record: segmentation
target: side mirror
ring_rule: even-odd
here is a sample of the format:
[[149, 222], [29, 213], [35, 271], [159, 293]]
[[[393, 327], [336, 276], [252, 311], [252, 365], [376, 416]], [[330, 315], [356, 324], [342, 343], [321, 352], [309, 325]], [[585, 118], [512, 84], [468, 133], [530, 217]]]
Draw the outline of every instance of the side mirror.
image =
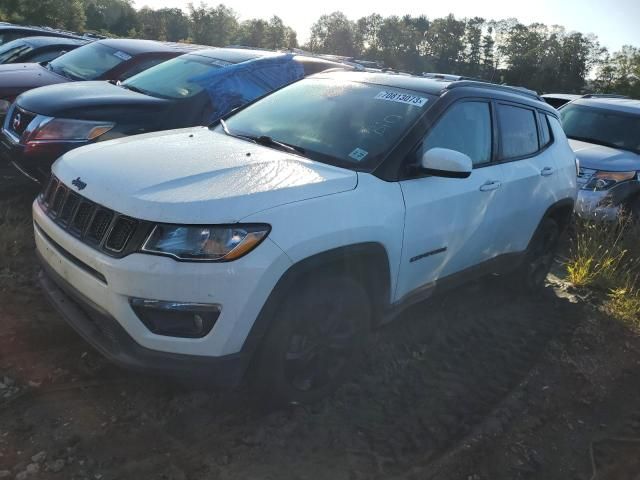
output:
[[466, 178], [470, 176], [473, 168], [472, 160], [465, 154], [454, 150], [442, 148], [432, 148], [423, 154], [420, 165], [423, 171], [436, 176], [451, 178]]

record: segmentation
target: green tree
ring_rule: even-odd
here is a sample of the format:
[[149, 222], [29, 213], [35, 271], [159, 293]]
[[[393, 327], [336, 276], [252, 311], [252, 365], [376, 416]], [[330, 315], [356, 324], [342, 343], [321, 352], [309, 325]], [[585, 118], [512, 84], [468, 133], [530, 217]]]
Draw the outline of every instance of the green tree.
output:
[[187, 39], [189, 36], [189, 19], [180, 8], [166, 8], [155, 10], [145, 7], [138, 12], [138, 36], [142, 38], [153, 39], [168, 41], [178, 41]]
[[356, 24], [351, 21], [341, 12], [334, 12], [328, 15], [322, 15], [313, 25], [311, 29], [311, 34], [308, 47], [312, 52], [327, 53], [349, 56], [354, 56], [359, 54], [361, 50], [361, 45], [357, 43]]
[[426, 54], [430, 64], [437, 72], [446, 73], [451, 73], [458, 72], [460, 66], [464, 59], [465, 46], [464, 42], [465, 26], [465, 22], [461, 20], [457, 20], [453, 15], [433, 20], [425, 36], [426, 46]]
[[193, 42], [204, 45], [219, 46], [229, 45], [236, 36], [238, 25], [238, 21], [236, 13], [231, 9], [221, 4], [216, 7], [208, 7], [203, 2], [197, 7], [190, 3], [188, 6], [189, 10], [190, 28], [191, 30], [190, 35]]
[[131, 30], [135, 30], [138, 26], [137, 13], [132, 4], [132, 0], [85, 0], [85, 13], [86, 19], [85, 28], [89, 30], [100, 31], [121, 36], [126, 36]]
[[84, 4], [83, 0], [4, 0], [0, 5], [0, 9], [9, 21], [47, 26], [73, 30], [80, 30], [84, 29], [85, 19]]

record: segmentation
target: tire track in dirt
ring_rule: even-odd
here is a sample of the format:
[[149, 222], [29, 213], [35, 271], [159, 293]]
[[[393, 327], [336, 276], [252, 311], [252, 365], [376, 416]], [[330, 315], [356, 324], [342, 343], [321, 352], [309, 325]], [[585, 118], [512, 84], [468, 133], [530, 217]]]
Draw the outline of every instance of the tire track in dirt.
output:
[[[23, 413], [34, 420], [49, 415], [67, 416], [71, 410], [77, 418], [87, 418], [87, 425], [78, 425], [70, 436], [55, 437], [52, 432], [40, 432], [37, 440], [59, 449], [75, 435], [80, 437], [75, 457], [94, 459], [95, 471], [113, 478], [151, 477], [162, 472], [173, 472], [165, 478], [228, 478], [265, 477], [285, 468], [290, 477], [329, 478], [333, 473], [338, 478], [385, 478], [406, 473], [413, 464], [432, 462], [463, 438], [522, 380], [551, 339], [571, 329], [579, 315], [579, 307], [556, 297], [550, 289], [538, 298], [514, 297], [501, 281], [491, 280], [488, 285], [467, 287], [429, 305], [419, 305], [373, 336], [357, 376], [331, 398], [312, 406], [265, 414], [251, 404], [260, 403], [245, 391], [216, 393], [192, 391], [169, 386], [161, 379], [126, 382], [114, 389], [95, 388], [32, 397], [23, 407]], [[12, 441], [19, 446], [27, 441], [18, 431], [10, 431]], [[53, 396], [63, 395], [65, 408], [53, 407]], [[118, 418], [101, 429], [90, 430], [112, 417]], [[110, 373], [126, 375], [115, 369]], [[17, 414], [21, 407], [13, 406]]]

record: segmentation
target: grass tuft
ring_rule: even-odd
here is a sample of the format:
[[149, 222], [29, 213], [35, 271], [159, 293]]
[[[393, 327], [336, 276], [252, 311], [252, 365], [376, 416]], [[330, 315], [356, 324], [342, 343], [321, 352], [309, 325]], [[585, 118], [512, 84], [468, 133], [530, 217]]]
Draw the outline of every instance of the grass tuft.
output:
[[622, 218], [617, 222], [609, 223], [588, 221], [576, 219], [570, 241], [569, 257], [566, 262], [567, 279], [577, 286], [586, 286], [607, 291], [607, 298], [604, 307], [613, 317], [640, 327], [640, 247], [637, 242], [640, 237], [640, 226], [629, 218]]

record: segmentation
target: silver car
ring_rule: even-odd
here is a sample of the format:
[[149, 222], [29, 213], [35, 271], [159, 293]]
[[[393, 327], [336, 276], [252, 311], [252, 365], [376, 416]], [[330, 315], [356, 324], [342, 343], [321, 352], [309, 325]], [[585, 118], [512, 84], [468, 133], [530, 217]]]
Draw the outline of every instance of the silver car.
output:
[[580, 164], [578, 178], [579, 194], [575, 209], [580, 217], [596, 220], [616, 220], [623, 210], [640, 219], [640, 179], [638, 173], [640, 169], [640, 100], [625, 98], [593, 95], [580, 98], [565, 105], [560, 111], [563, 127]]

